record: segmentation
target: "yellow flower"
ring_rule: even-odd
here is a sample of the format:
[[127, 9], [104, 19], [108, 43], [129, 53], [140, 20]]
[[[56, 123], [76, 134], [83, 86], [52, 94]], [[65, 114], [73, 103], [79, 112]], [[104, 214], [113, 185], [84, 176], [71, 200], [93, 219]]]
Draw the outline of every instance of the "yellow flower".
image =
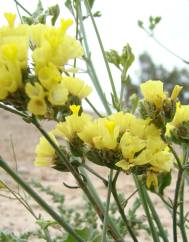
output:
[[42, 42], [44, 39], [44, 33], [49, 27], [49, 26], [42, 24], [34, 24], [36, 25], [32, 25], [31, 24], [29, 33], [30, 35], [30, 39], [33, 46], [37, 47], [41, 46]]
[[87, 124], [91, 122], [92, 117], [91, 116], [84, 113], [83, 112], [80, 116], [78, 115], [80, 106], [72, 105], [70, 108], [73, 113], [73, 114], [67, 117], [65, 122], [62, 122], [58, 123], [54, 131], [53, 131], [55, 135], [65, 138], [69, 139], [67, 140], [72, 140], [78, 133], [82, 131], [82, 130]]
[[43, 86], [44, 87], [48, 90], [52, 89], [54, 85], [55, 87], [61, 79], [61, 75], [57, 68], [54, 64], [50, 63], [48, 65], [41, 68], [38, 73], [38, 77], [40, 82]]
[[174, 127], [171, 123], [167, 123], [166, 126], [166, 133], [165, 134], [166, 136], [170, 136], [171, 134], [171, 130], [175, 128]]
[[0, 52], [1, 60], [5, 63], [11, 62], [17, 65], [19, 64], [19, 67], [26, 70], [27, 64], [28, 53], [29, 39], [27, 35], [7, 35], [9, 36], [2, 37], [0, 43]]
[[52, 87], [48, 93], [48, 98], [49, 102], [53, 105], [64, 105], [68, 98], [68, 91], [61, 83], [59, 84], [58, 84]]
[[[6, 64], [8, 65], [0, 65], [0, 89], [2, 89], [6, 90], [6, 92], [8, 92], [12, 93], [16, 91], [21, 85], [21, 75], [19, 67], [16, 64], [14, 65], [10, 63]], [[3, 92], [5, 93], [5, 91]]]
[[78, 105], [70, 105], [70, 109], [74, 115], [78, 115], [80, 110], [80, 106]]
[[183, 123], [185, 121], [189, 121], [189, 105], [177, 105], [176, 111], [173, 121], [172, 120], [171, 125], [175, 126], [176, 127], [177, 127]]
[[140, 85], [141, 90], [145, 100], [151, 103], [155, 104], [156, 107], [160, 109], [162, 108], [163, 102], [166, 97], [166, 96], [163, 90], [163, 83], [160, 81], [150, 80]]
[[[56, 155], [54, 148], [51, 146], [45, 137], [41, 137], [40, 140], [39, 144], [37, 145], [35, 153], [36, 153], [36, 157], [34, 163], [35, 166], [49, 166], [54, 164], [55, 163]], [[54, 141], [53, 142], [57, 144], [58, 145], [57, 141], [55, 137], [52, 133], [49, 133], [50, 138]]]
[[124, 160], [121, 160], [115, 164], [117, 166], [121, 168], [126, 171], [135, 166], [135, 164], [130, 163], [127, 161], [123, 159]]
[[33, 86], [31, 83], [27, 83], [25, 86], [25, 91], [28, 96], [28, 97], [33, 98], [35, 97], [44, 98], [45, 94], [45, 93], [42, 86], [37, 82], [35, 82]]
[[42, 68], [48, 64], [49, 62], [53, 62], [52, 61], [53, 50], [47, 41], [42, 41], [41, 45], [33, 50], [32, 54], [32, 58], [36, 68], [37, 73], [41, 68]]
[[81, 99], [88, 96], [91, 93], [92, 89], [92, 88], [84, 83], [84, 81], [77, 78], [69, 77], [63, 77], [62, 80], [62, 82], [64, 85], [72, 95], [79, 97]]
[[[124, 159], [116, 163], [117, 166], [122, 168], [123, 170], [127, 170], [135, 166], [142, 166], [149, 163], [150, 168], [155, 172], [165, 172], [169, 171], [172, 167], [173, 163], [172, 157], [167, 149], [166, 151], [167, 146], [166, 145], [161, 138], [159, 130], [148, 120], [144, 120], [135, 118], [136, 119], [131, 128], [126, 131], [121, 138], [120, 143], [120, 148]], [[134, 129], [136, 124], [136, 130]]]
[[79, 42], [74, 38], [70, 36], [65, 33], [67, 29], [71, 24], [72, 21], [68, 20], [63, 20], [60, 27], [59, 28], [51, 27], [45, 27], [42, 25], [36, 25], [38, 26], [32, 28], [31, 34], [32, 38], [32, 42], [34, 43], [35, 48], [32, 55], [37, 70], [38, 70], [42, 67], [47, 65], [47, 63], [52, 62], [55, 66], [60, 67], [64, 66], [68, 61], [68, 60], [73, 59], [77, 57], [81, 57], [83, 54], [83, 50]]
[[120, 130], [121, 133], [129, 129], [133, 126], [133, 122], [134, 124], [136, 120], [136, 117], [133, 115], [129, 113], [118, 112], [113, 114], [108, 117], [109, 119], [115, 122], [115, 124], [119, 126]]
[[146, 184], [147, 188], [150, 188], [152, 184], [153, 185], [155, 189], [156, 188], [158, 187], [158, 183], [157, 174], [152, 171], [148, 171], [147, 174]]
[[16, 45], [14, 44], [5, 44], [1, 46], [1, 51], [2, 55], [6, 60], [11, 61], [16, 61], [18, 58], [18, 49]]
[[9, 27], [12, 27], [10, 28], [14, 27], [14, 23], [16, 18], [16, 15], [12, 13], [4, 13], [4, 15], [9, 25]]
[[120, 141], [120, 147], [124, 158], [127, 159], [133, 159], [136, 153], [141, 151], [142, 150], [146, 147], [146, 142], [143, 140], [136, 136], [131, 134], [130, 132], [126, 131], [122, 137]]
[[72, 37], [67, 35], [65, 35], [61, 43], [57, 46], [56, 51], [54, 56], [53, 54], [52, 61], [53, 63], [58, 66], [62, 66], [66, 64], [69, 61], [67, 60], [73, 59], [79, 57], [81, 57], [83, 54], [83, 50], [79, 41]]
[[35, 115], [45, 115], [47, 111], [47, 106], [44, 99], [41, 97], [32, 97], [28, 103], [27, 107], [28, 111], [34, 114]]
[[62, 19], [61, 18], [60, 29], [61, 33], [64, 34], [65, 34], [65, 33], [69, 27], [73, 24], [73, 20], [71, 19], [66, 19], [68, 20]]
[[170, 152], [166, 151], [167, 150], [164, 150], [154, 153], [152, 159], [150, 163], [152, 166], [154, 171], [159, 172], [168, 172], [172, 169], [174, 160], [173, 159], [173, 158]]
[[119, 128], [114, 122], [109, 120], [105, 118], [101, 118], [86, 124], [83, 129], [78, 135], [84, 142], [89, 144], [93, 146], [98, 149], [116, 149], [118, 144], [117, 141], [119, 134]]
[[175, 101], [183, 88], [182, 86], [176, 85], [173, 90], [171, 95], [171, 99], [174, 101]]

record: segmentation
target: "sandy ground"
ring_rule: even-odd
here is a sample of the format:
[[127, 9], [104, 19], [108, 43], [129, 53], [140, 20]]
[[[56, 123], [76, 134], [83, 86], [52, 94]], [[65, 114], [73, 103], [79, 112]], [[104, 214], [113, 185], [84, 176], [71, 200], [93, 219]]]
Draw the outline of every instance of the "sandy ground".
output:
[[[0, 110], [0, 154], [10, 165], [16, 169], [16, 165], [14, 155], [16, 156], [18, 173], [26, 180], [35, 179], [42, 182], [43, 184], [51, 186], [54, 190], [64, 194], [66, 198], [66, 204], [73, 207], [81, 206], [81, 197], [82, 195], [79, 189], [72, 191], [61, 184], [64, 182], [68, 184], [75, 184], [74, 180], [69, 174], [61, 173], [50, 168], [35, 168], [32, 163], [34, 159], [34, 150], [40, 136], [39, 132], [33, 127], [22, 120], [18, 117], [2, 110]], [[21, 204], [17, 201], [0, 196], [0, 230], [9, 230], [18, 233], [30, 230], [36, 227], [35, 220]], [[169, 230], [171, 235], [172, 224], [170, 215], [158, 198], [152, 194], [152, 198], [165, 228]], [[129, 195], [134, 191], [134, 188], [131, 177], [122, 174], [118, 182], [119, 190]], [[105, 200], [106, 196], [106, 191], [104, 185], [93, 176], [92, 175], [92, 180], [99, 192], [102, 199]], [[18, 188], [13, 181], [6, 174], [3, 170], [0, 170], [0, 179], [2, 180], [12, 188], [16, 190]], [[37, 214], [42, 214], [44, 218], [48, 218], [48, 215], [40, 209], [40, 207], [32, 199], [27, 198], [31, 206]], [[107, 172], [106, 168], [96, 167], [94, 168], [105, 177], [107, 177]], [[174, 180], [171, 187], [166, 192], [169, 196], [173, 196], [174, 186]], [[49, 130], [53, 127], [53, 124], [49, 122], [44, 122], [43, 124], [46, 129]], [[145, 235], [141, 233], [139, 241], [142, 242], [149, 241]], [[189, 197], [186, 196], [186, 211], [189, 211]], [[134, 197], [128, 202], [127, 209], [131, 207]], [[170, 236], [169, 241], [172, 242], [172, 236]], [[187, 187], [186, 195], [188, 194], [189, 190]], [[2, 190], [0, 194], [6, 195]], [[138, 211], [140, 212], [142, 217], [142, 211]], [[147, 220], [143, 216], [144, 221]], [[47, 199], [44, 194], [44, 199]], [[29, 240], [33, 242], [35, 240]]]

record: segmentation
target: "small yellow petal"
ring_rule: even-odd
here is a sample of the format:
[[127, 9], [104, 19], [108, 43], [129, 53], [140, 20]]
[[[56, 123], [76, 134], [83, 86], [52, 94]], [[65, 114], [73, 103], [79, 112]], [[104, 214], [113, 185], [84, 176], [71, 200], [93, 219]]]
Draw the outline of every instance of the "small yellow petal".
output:
[[80, 105], [70, 105], [70, 107], [69, 107], [73, 114], [79, 115], [78, 114], [80, 110]]
[[39, 97], [35, 97], [31, 98], [27, 106], [28, 111], [34, 114], [35, 115], [45, 115], [45, 114], [47, 111], [47, 106], [44, 99]]
[[121, 168], [126, 171], [130, 169], [130, 168], [134, 166], [134, 165], [130, 163], [125, 160], [121, 160], [115, 164], [117, 166]]
[[173, 90], [171, 96], [171, 98], [174, 102], [178, 96], [183, 88], [182, 86], [178, 85], [176, 85]]
[[45, 95], [45, 93], [42, 86], [37, 82], [35, 82], [33, 86], [31, 83], [27, 83], [25, 86], [25, 91], [28, 96], [29, 97], [31, 98], [36, 97], [43, 98]]
[[14, 23], [16, 18], [16, 15], [12, 13], [4, 13], [4, 17], [5, 17], [9, 25], [9, 27], [14, 27]]
[[48, 99], [51, 104], [56, 105], [64, 105], [67, 100], [68, 96], [68, 91], [62, 84], [58, 84], [52, 88], [49, 92]]
[[152, 184], [154, 187], [155, 188], [159, 187], [158, 186], [158, 181], [157, 174], [156, 174], [153, 172], [149, 171], [147, 174], [146, 184], [147, 188], [150, 188]]

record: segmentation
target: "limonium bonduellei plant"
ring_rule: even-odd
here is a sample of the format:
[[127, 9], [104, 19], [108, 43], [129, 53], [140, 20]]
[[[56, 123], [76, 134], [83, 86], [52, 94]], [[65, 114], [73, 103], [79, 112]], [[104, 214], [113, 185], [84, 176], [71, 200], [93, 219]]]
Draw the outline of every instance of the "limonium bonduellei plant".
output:
[[[121, 172], [133, 178], [148, 224], [148, 230], [151, 240], [158, 242], [162, 241], [169, 242], [169, 236], [162, 224], [155, 207], [149, 195], [149, 190], [159, 196], [172, 215], [173, 235], [174, 242], [178, 242], [178, 226], [182, 241], [187, 241], [187, 217], [184, 213], [184, 185], [187, 178], [188, 160], [189, 118], [189, 105], [182, 105], [179, 101], [179, 92], [184, 91], [181, 86], [177, 85], [173, 88], [172, 93], [167, 93], [161, 80], [148, 80], [140, 85], [141, 98], [133, 95], [127, 99], [128, 103], [124, 103], [124, 91], [129, 80], [128, 69], [134, 60], [134, 56], [129, 45], [124, 47], [121, 56], [115, 51], [105, 52], [94, 18], [100, 14], [92, 14], [93, 1], [66, 1], [66, 5], [73, 15], [76, 22], [76, 38], [71, 36], [67, 32], [73, 21], [69, 19], [62, 19], [58, 27], [46, 24], [46, 16], [50, 13], [55, 24], [59, 9], [57, 6], [43, 13], [43, 10], [30, 14], [20, 3], [16, 3], [31, 16], [22, 18], [22, 23], [17, 25], [15, 21], [16, 15], [11, 13], [4, 13], [8, 25], [0, 27], [0, 107], [21, 116], [23, 120], [34, 125], [41, 132], [42, 136], [35, 150], [36, 156], [34, 166], [49, 166], [61, 172], [70, 172], [75, 178], [80, 189], [82, 189], [102, 223], [102, 229], [93, 231], [93, 236], [75, 228], [54, 210], [19, 176], [8, 165], [1, 157], [0, 165], [26, 192], [40, 204], [65, 231], [61, 241], [127, 241], [129, 235], [133, 242], [140, 241], [135, 224], [127, 214], [118, 194], [116, 183]], [[84, 22], [85, 18], [91, 18], [102, 52], [112, 89], [112, 105], [109, 104], [104, 94], [93, 64], [89, 50]], [[86, 69], [107, 113], [102, 115], [97, 110], [94, 103], [86, 98], [93, 90], [83, 80], [77, 77], [76, 58], [80, 58], [86, 65]], [[88, 176], [87, 172], [94, 174], [107, 186], [107, 199], [104, 205]], [[164, 196], [164, 188], [170, 184], [171, 174], [176, 175], [173, 169], [177, 170], [176, 186], [173, 200], [169, 201]], [[120, 96], [118, 96], [110, 68], [109, 63], [114, 64], [121, 72], [121, 89]], [[112, 194], [125, 232], [121, 231], [115, 222], [116, 218], [110, 216], [110, 200]], [[90, 167], [92, 163], [105, 167], [110, 171], [108, 179], [105, 178]], [[42, 128], [39, 122], [44, 119], [53, 120], [57, 122], [52, 130], [47, 131]], [[98, 117], [83, 111], [82, 99], [86, 100]], [[179, 146], [179, 152], [183, 151], [182, 156], [175, 151], [175, 144]], [[70, 67], [70, 60], [74, 60], [74, 64]], [[86, 10], [86, 16], [81, 12]]]

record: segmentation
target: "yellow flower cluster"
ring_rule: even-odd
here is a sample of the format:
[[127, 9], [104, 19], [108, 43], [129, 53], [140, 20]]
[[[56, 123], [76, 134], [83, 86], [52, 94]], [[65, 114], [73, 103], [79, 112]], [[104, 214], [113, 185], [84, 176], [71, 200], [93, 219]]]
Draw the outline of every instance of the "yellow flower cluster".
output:
[[167, 146], [161, 138], [161, 131], [148, 119], [145, 120], [138, 118], [134, 115], [127, 113], [119, 112], [103, 118], [94, 119], [89, 115], [84, 113], [80, 114], [80, 106], [72, 105], [70, 107], [72, 114], [66, 118], [65, 122], [59, 122], [53, 131], [52, 131], [55, 136], [68, 140], [69, 143], [77, 136], [89, 150], [92, 149], [117, 152], [121, 152], [121, 159], [116, 161], [115, 165], [126, 171], [132, 171], [133, 168], [139, 167], [146, 167], [145, 170], [148, 177], [148, 185], [152, 183], [156, 184], [156, 174], [160, 172], [169, 172], [173, 165], [173, 159], [167, 147]]
[[171, 125], [175, 126], [173, 127], [177, 127], [179, 126], [184, 122], [189, 122], [189, 105], [181, 105], [178, 103], [176, 110], [176, 111], [173, 121], [172, 120]]
[[[150, 80], [140, 85], [141, 91], [144, 97], [144, 100], [148, 101], [149, 103], [153, 103], [156, 107], [157, 109], [161, 109], [163, 105], [165, 99], [167, 99], [167, 94], [163, 89], [163, 82], [158, 80]], [[171, 96], [171, 100], [175, 101], [177, 98], [182, 89], [182, 87], [178, 85], [176, 85], [173, 90]]]
[[4, 27], [0, 28], [0, 100], [3, 100], [7, 98], [7, 96], [15, 92], [20, 88], [22, 88], [23, 84], [22, 75], [22, 71], [27, 68], [28, 49], [29, 41], [27, 31], [27, 26], [22, 25], [15, 27], [14, 26], [16, 15], [8, 13], [6, 12], [5, 17], [9, 25]]
[[131, 126], [127, 128], [120, 140], [120, 148], [123, 155], [123, 159], [116, 164], [116, 165], [120, 167], [124, 170], [128, 170], [133, 167], [138, 166], [142, 166], [146, 165], [149, 166], [149, 170], [155, 172], [166, 172], [170, 171], [173, 163], [172, 158], [169, 152], [168, 152], [166, 144], [163, 141], [160, 136], [160, 131], [153, 125], [155, 124], [150, 123], [150, 120], [145, 120], [137, 118], [133, 115], [133, 121]]
[[0, 29], [0, 100], [5, 100], [12, 94], [18, 91], [27, 103], [27, 107], [28, 111], [36, 115], [45, 115], [48, 111], [49, 107], [57, 106], [58, 107], [66, 104], [71, 96], [75, 96], [80, 100], [89, 95], [92, 88], [85, 84], [84, 81], [73, 77], [62, 75], [65, 69], [65, 65], [69, 60], [83, 56], [83, 50], [80, 44], [77, 40], [66, 33], [67, 30], [72, 23], [72, 20], [62, 20], [59, 27], [49, 26], [43, 24], [31, 25], [21, 24], [15, 27], [14, 23], [16, 16], [13, 14], [6, 14], [5, 15], [9, 25], [1, 28]]
[[189, 105], [182, 105], [178, 102], [176, 106], [176, 112], [174, 117], [172, 121], [166, 125], [166, 136], [173, 139], [174, 141], [175, 142], [179, 144], [183, 143], [187, 143], [188, 145], [189, 135]]
[[[52, 147], [45, 137], [41, 137], [40, 140], [39, 144], [37, 145], [35, 153], [36, 153], [36, 157], [34, 163], [35, 166], [49, 166], [54, 164], [55, 163], [56, 155], [54, 148]], [[50, 135], [49, 136], [52, 140], [54, 142], [58, 145], [57, 141], [55, 137], [52, 132], [48, 134]]]

